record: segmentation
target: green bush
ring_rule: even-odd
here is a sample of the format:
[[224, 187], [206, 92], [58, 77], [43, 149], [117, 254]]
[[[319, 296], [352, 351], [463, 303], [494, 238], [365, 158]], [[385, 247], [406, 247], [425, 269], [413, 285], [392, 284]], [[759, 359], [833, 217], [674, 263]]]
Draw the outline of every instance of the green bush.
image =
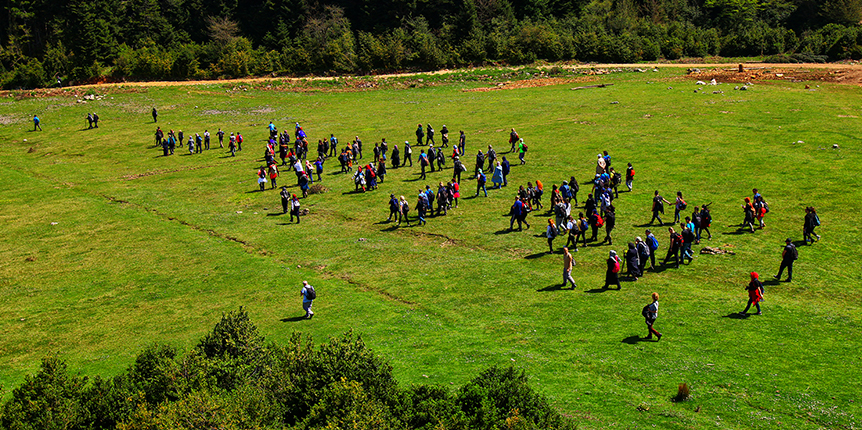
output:
[[43, 359], [40, 369], [35, 375], [25, 377], [24, 382], [12, 391], [12, 396], [3, 406], [3, 412], [0, 418], [0, 428], [11, 430], [40, 429], [48, 430], [84, 427], [88, 414], [82, 403], [87, 378], [69, 375], [65, 363], [54, 356]]

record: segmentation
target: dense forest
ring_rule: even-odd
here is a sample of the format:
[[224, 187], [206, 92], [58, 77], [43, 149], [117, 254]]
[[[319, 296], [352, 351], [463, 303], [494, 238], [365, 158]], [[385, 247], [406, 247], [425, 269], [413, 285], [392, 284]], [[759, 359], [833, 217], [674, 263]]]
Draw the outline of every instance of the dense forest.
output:
[[401, 429], [575, 429], [574, 423], [563, 416], [529, 386], [526, 374], [511, 367], [487, 369], [456, 391], [444, 386], [423, 384], [401, 387], [393, 377], [391, 366], [369, 350], [358, 336], [350, 332], [317, 347], [310, 340], [296, 333], [284, 344], [267, 341], [260, 334], [243, 309], [223, 316], [220, 322], [192, 349], [182, 354], [168, 345], [152, 345], [140, 352], [127, 370], [111, 378], [89, 378], [69, 373], [64, 362], [55, 357], [44, 358], [40, 370], [14, 389], [0, 409], [0, 428], [12, 430], [51, 429], [250, 429], [254, 428]]
[[862, 0], [247, 0], [4, 0], [0, 53], [0, 84], [9, 89], [85, 82], [100, 79], [199, 79], [271, 74], [287, 75], [368, 73], [402, 70], [424, 70], [491, 63], [515, 64], [567, 60], [609, 62], [630, 62], [712, 56], [774, 56], [775, 61], [830, 61], [862, 58]]

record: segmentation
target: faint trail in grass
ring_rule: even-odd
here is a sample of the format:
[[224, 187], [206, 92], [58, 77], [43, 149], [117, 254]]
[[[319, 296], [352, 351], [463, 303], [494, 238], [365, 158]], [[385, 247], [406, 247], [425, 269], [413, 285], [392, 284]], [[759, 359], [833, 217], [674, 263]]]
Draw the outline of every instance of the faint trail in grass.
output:
[[234, 161], [227, 161], [221, 163], [205, 165], [201, 166], [192, 166], [174, 169], [165, 169], [149, 171], [144, 173], [127, 175], [120, 177], [125, 180], [134, 180], [146, 177], [157, 175], [179, 172], [196, 170], [209, 168], [222, 166], [223, 165]]
[[387, 291], [380, 288], [364, 284], [359, 282], [347, 275], [341, 274], [337, 274], [330, 272], [325, 272], [325, 274], [344, 281], [362, 291], [375, 293], [389, 300], [411, 306], [417, 305], [417, 303], [394, 295]]

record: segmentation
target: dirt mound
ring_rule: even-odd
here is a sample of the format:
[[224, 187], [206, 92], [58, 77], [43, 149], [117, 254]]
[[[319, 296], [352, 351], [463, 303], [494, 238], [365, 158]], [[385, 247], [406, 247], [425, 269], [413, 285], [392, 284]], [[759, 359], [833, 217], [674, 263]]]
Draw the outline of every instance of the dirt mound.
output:
[[499, 90], [506, 90], [526, 88], [531, 88], [574, 83], [579, 82], [589, 82], [594, 81], [598, 78], [592, 77], [564, 78], [546, 77], [548, 78], [539, 78], [515, 81], [508, 81], [495, 83], [493, 87], [486, 87], [467, 89], [463, 89], [464, 92], [483, 92]]
[[747, 83], [784, 81], [794, 83], [817, 81], [840, 84], [862, 86], [862, 70], [854, 67], [843, 68], [824, 68], [820, 69], [815, 66], [808, 65], [804, 67], [785, 66], [771, 67], [744, 67], [741, 73], [738, 68], [691, 69], [686, 79], [689, 80], [693, 79], [708, 82], [713, 79], [720, 83]]

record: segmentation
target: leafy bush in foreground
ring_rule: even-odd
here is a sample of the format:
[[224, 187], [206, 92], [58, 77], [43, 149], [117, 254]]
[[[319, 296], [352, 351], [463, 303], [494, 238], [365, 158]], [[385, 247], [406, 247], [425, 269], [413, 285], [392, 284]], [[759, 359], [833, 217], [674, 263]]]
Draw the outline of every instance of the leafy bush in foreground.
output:
[[392, 367], [369, 350], [359, 336], [351, 331], [316, 348], [310, 339], [295, 333], [284, 346], [268, 342], [258, 332], [244, 309], [224, 315], [195, 348], [182, 355], [168, 345], [149, 345], [124, 373], [110, 379], [78, 377], [69, 374], [64, 362], [55, 357], [45, 358], [38, 373], [27, 377], [0, 409], [0, 427], [7, 429], [186, 429], [209, 428], [240, 429], [265, 427], [385, 429], [494, 429], [499, 428], [540, 429], [567, 429], [575, 426], [552, 408], [546, 399], [530, 388], [525, 373], [511, 367], [487, 369], [456, 393], [435, 385], [416, 385], [401, 390], [392, 374]]

